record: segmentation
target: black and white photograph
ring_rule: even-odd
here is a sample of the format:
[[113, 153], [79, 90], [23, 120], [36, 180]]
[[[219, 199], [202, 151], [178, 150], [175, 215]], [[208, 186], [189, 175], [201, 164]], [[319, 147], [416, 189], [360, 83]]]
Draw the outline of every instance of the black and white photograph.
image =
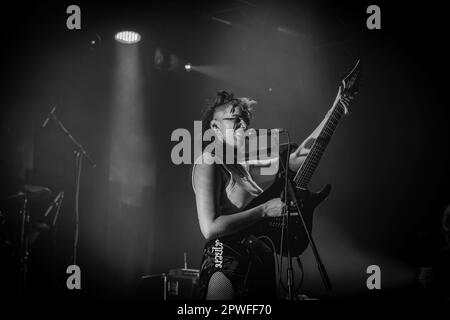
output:
[[224, 0], [194, 1], [83, 1], [17, 1], [1, 4], [0, 187], [0, 300], [4, 302], [55, 301], [133, 301], [157, 307], [160, 314], [177, 319], [277, 317], [285, 304], [293, 313], [341, 301], [347, 305], [362, 303], [405, 303], [412, 308], [423, 303], [450, 303], [450, 146], [448, 90], [447, 17], [443, 5], [430, 2]]

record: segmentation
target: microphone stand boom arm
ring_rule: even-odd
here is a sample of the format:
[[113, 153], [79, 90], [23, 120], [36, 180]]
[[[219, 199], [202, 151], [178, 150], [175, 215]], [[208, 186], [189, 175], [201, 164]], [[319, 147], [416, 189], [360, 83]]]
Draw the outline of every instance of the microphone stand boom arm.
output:
[[75, 212], [75, 220], [73, 249], [73, 253], [72, 260], [74, 265], [76, 265], [77, 249], [78, 244], [79, 226], [79, 201], [80, 185], [82, 164], [83, 156], [89, 161], [93, 168], [97, 167], [95, 163], [92, 159], [81, 144], [75, 139], [69, 131], [52, 111], [50, 114], [51, 119], [53, 119], [59, 127], [66, 135], [75, 147], [74, 153], [76, 157], [76, 169], [75, 192], [75, 200], [74, 204]]

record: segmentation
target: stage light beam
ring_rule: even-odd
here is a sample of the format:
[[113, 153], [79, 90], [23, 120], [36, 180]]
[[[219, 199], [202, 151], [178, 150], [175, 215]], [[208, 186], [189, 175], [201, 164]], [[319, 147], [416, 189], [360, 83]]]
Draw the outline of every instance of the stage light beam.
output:
[[130, 205], [139, 206], [141, 202], [141, 193], [147, 186], [153, 186], [154, 172], [151, 145], [152, 140], [147, 135], [145, 119], [145, 103], [143, 70], [139, 46], [125, 46], [117, 44], [116, 60], [114, 80], [114, 89], [112, 93], [112, 106], [113, 110], [110, 164], [110, 180], [122, 186], [121, 202]]

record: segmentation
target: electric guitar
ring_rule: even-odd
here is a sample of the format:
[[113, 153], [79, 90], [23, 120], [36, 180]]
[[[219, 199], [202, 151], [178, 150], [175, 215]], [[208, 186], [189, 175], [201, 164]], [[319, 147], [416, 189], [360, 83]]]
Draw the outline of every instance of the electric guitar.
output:
[[[289, 176], [295, 188], [296, 199], [305, 222], [306, 226], [311, 233], [312, 228], [313, 214], [315, 208], [329, 195], [331, 189], [331, 185], [327, 185], [319, 192], [315, 193], [308, 190], [307, 187], [336, 128], [341, 118], [349, 112], [350, 103], [354, 96], [358, 93], [361, 73], [360, 60], [358, 60], [356, 64], [350, 72], [342, 81], [339, 89], [338, 96], [331, 109], [326, 122], [298, 171], [294, 175], [287, 169]], [[296, 256], [300, 255], [307, 247], [309, 243], [309, 239], [304, 231], [304, 227], [299, 215], [294, 212], [289, 219], [289, 242], [286, 235], [287, 217], [280, 217], [267, 219], [250, 228], [250, 232], [259, 238], [263, 236], [270, 239], [274, 245], [275, 250], [278, 254], [287, 255], [288, 246], [291, 255]], [[282, 170], [278, 175], [274, 183], [260, 195], [254, 199], [247, 205], [246, 209], [252, 208], [279, 196], [284, 191], [286, 170]], [[280, 147], [280, 168], [285, 168], [286, 150], [283, 153]]]

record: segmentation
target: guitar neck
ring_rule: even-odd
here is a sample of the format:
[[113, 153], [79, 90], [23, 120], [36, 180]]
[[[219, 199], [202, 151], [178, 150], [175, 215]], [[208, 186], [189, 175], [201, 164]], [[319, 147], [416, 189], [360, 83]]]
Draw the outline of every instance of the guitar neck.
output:
[[302, 165], [297, 172], [294, 178], [296, 185], [301, 188], [306, 188], [311, 180], [312, 176], [316, 169], [327, 146], [338, 124], [338, 123], [345, 111], [344, 106], [343, 107], [339, 101], [334, 106], [325, 124], [313, 145]]

